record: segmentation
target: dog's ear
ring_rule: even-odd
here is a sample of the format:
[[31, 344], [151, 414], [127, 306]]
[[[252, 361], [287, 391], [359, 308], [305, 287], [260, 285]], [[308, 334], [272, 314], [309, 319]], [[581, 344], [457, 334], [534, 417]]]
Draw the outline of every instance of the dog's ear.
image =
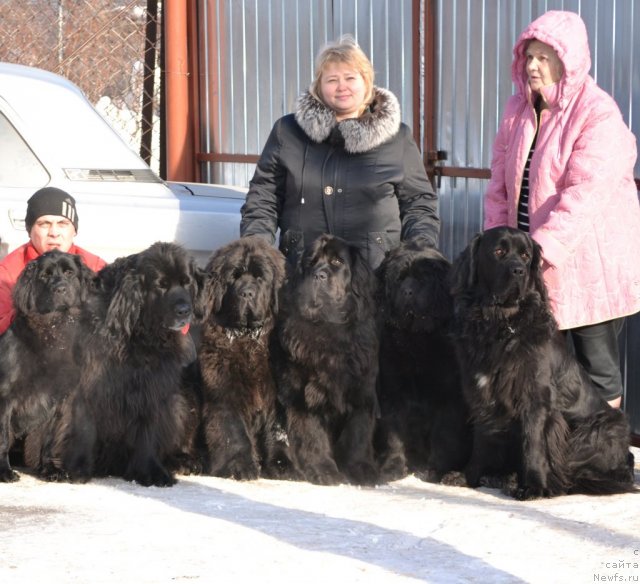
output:
[[207, 312], [207, 318], [212, 314], [216, 314], [221, 310], [222, 304], [227, 287], [228, 269], [224, 265], [222, 252], [216, 252], [211, 258], [205, 269], [208, 276], [208, 285], [206, 301], [208, 305]]
[[130, 270], [134, 268], [136, 260], [136, 253], [132, 255], [118, 258], [105, 266], [99, 271], [95, 280], [95, 287], [106, 297], [110, 298], [121, 278]]
[[35, 285], [38, 273], [38, 262], [35, 260], [28, 263], [20, 275], [12, 292], [13, 303], [17, 312], [22, 313], [34, 312], [36, 310]]
[[428, 259], [429, 265], [428, 276], [425, 283], [425, 291], [424, 293], [429, 300], [431, 311], [435, 318], [442, 322], [446, 321], [451, 317], [453, 310], [453, 301], [449, 286], [449, 282], [451, 270], [451, 266], [448, 260], [442, 259]]
[[297, 258], [294, 264], [290, 266], [290, 272], [289, 285], [291, 289], [295, 289], [301, 281], [305, 279], [305, 274], [309, 273], [313, 265], [315, 264], [322, 249], [320, 239], [320, 237], [311, 243], [311, 247], [305, 249]]
[[530, 274], [533, 288], [538, 292], [545, 303], [548, 303], [548, 294], [546, 286], [544, 282], [542, 271], [542, 249], [540, 245], [532, 239], [533, 248], [532, 259], [530, 267]]
[[351, 272], [351, 286], [352, 292], [356, 301], [356, 311], [358, 319], [369, 317], [373, 310], [373, 301], [375, 280], [373, 271], [368, 262], [365, 251], [355, 246], [350, 246]]
[[374, 276], [375, 280], [374, 283], [375, 287], [374, 292], [374, 302], [383, 309], [386, 303], [385, 302], [387, 287], [387, 276], [389, 261], [389, 252], [386, 252], [385, 257], [378, 267], [374, 271]]
[[286, 260], [284, 255], [278, 250], [272, 247], [269, 251], [270, 255], [273, 272], [272, 285], [272, 304], [271, 308], [274, 315], [277, 315], [279, 311], [279, 305], [281, 290], [284, 284], [286, 273]]
[[194, 325], [203, 322], [208, 318], [210, 309], [212, 304], [212, 287], [210, 274], [196, 265], [195, 260], [191, 259], [189, 265], [189, 269], [191, 277], [190, 291], [192, 297], [193, 307]]
[[119, 342], [126, 342], [131, 336], [136, 324], [140, 317], [144, 300], [142, 281], [142, 277], [130, 268], [116, 280], [109, 302], [104, 324], [107, 333]]
[[477, 281], [477, 257], [478, 249], [483, 233], [479, 233], [474, 236], [466, 247], [455, 260], [451, 269], [449, 278], [450, 286], [450, 290], [453, 295], [458, 295], [469, 289], [473, 288]]
[[95, 291], [95, 283], [96, 273], [87, 266], [79, 255], [75, 255], [73, 256], [78, 272], [78, 278], [80, 285], [80, 297], [83, 303], [87, 301], [91, 293]]

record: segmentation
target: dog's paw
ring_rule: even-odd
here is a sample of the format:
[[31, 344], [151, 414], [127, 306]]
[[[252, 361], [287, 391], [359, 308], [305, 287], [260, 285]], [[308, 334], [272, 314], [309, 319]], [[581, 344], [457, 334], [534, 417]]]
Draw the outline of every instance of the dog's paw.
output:
[[201, 475], [204, 471], [204, 465], [202, 460], [200, 457], [184, 453], [182, 453], [171, 458], [167, 465], [170, 470], [178, 474], [187, 475]]
[[515, 499], [521, 501], [551, 497], [562, 492], [553, 493], [552, 489], [536, 481], [518, 483], [517, 479], [513, 478], [510, 482], [505, 482], [502, 491], [503, 493], [511, 496]]
[[327, 461], [327, 462], [314, 465], [308, 465], [304, 467], [304, 479], [311, 483], [326, 486], [339, 484], [347, 482], [344, 476], [339, 470], [333, 461]]
[[481, 476], [479, 482], [479, 486], [492, 489], [501, 489], [505, 488], [504, 484], [503, 477], [490, 475], [491, 476]]
[[499, 489], [506, 493], [507, 492], [515, 490], [518, 486], [516, 473], [508, 475], [483, 475], [479, 480], [479, 486], [492, 489]]
[[83, 449], [73, 449], [60, 459], [55, 460], [55, 468], [51, 462], [50, 468], [56, 470], [59, 474], [60, 478], [56, 480], [80, 483], [86, 483], [93, 477], [94, 465], [94, 461], [90, 451]]
[[228, 478], [242, 481], [257, 480], [260, 476], [260, 469], [254, 458], [247, 456], [236, 456], [225, 461], [215, 460], [210, 463], [207, 470], [207, 474], [223, 478]]
[[129, 477], [125, 475], [125, 479], [146, 487], [154, 486], [159, 487], [169, 487], [174, 485], [177, 483], [177, 479], [169, 473], [155, 473], [153, 474], [140, 474]]
[[436, 483], [441, 482], [442, 477], [442, 473], [437, 472], [433, 469], [426, 469], [421, 471], [416, 471], [414, 474], [416, 477], [425, 482]]
[[265, 478], [276, 480], [304, 480], [304, 475], [299, 471], [288, 457], [284, 455], [279, 455], [269, 462], [264, 464], [261, 473]]
[[125, 479], [146, 487], [152, 486], [163, 487], [169, 487], [175, 485], [177, 480], [166, 468], [156, 462], [149, 462], [149, 464], [139, 467], [131, 466], [124, 476]]
[[243, 449], [233, 453], [225, 452], [219, 452], [210, 458], [208, 465], [206, 467], [206, 473], [211, 476], [226, 478], [243, 481], [255, 480], [260, 478], [260, 467], [252, 451], [248, 449]]
[[407, 476], [409, 472], [404, 455], [400, 454], [389, 457], [379, 466], [379, 471], [380, 481], [383, 483], [399, 480]]
[[15, 482], [20, 479], [20, 475], [11, 468], [11, 467], [7, 465], [0, 468], [0, 482], [4, 483]]
[[464, 472], [456, 471], [449, 471], [442, 476], [440, 480], [441, 484], [449, 486], [464, 487], [468, 486]]
[[464, 472], [466, 485], [471, 488], [477, 488], [481, 486], [481, 478], [482, 478], [479, 474], [473, 473]]
[[42, 467], [38, 469], [38, 476], [42, 479], [49, 482], [71, 482], [71, 478], [67, 472], [59, 468], [52, 463], [48, 463], [43, 465]]
[[349, 478], [351, 483], [354, 484], [364, 486], [372, 486], [378, 484], [379, 480], [379, 474], [375, 465], [366, 461], [361, 461], [352, 463], [345, 469], [345, 473]]
[[228, 465], [225, 473], [228, 478], [230, 478], [241, 481], [246, 481], [257, 480], [260, 476], [260, 471], [258, 465], [254, 463], [245, 464], [233, 462]]
[[524, 486], [520, 486], [514, 489], [503, 489], [504, 493], [511, 496], [515, 499], [520, 501], [533, 500], [549, 496], [546, 490], [540, 487]]
[[40, 476], [43, 480], [50, 482], [73, 482], [71, 478], [67, 473], [60, 471], [54, 471], [56, 472], [41, 473]]

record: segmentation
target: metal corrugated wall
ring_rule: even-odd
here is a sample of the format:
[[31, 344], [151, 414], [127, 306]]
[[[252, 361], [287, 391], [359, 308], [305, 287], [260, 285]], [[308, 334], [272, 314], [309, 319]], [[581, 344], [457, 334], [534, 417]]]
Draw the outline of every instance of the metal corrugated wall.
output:
[[[375, 83], [393, 90], [400, 101], [404, 120], [412, 120], [412, 0], [199, 0], [201, 96], [201, 121], [203, 149], [209, 152], [238, 155], [259, 154], [271, 128], [276, 119], [293, 110], [296, 98], [311, 83], [315, 56], [323, 44], [345, 34], [352, 34], [372, 60], [376, 74]], [[244, 162], [205, 162], [202, 168], [202, 181], [247, 186], [255, 166]]]

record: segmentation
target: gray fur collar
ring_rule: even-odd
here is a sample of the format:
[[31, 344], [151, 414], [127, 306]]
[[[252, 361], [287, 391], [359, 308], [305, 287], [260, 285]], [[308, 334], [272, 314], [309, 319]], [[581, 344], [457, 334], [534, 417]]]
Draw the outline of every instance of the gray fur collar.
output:
[[295, 118], [298, 124], [311, 140], [318, 143], [325, 141], [336, 126], [344, 139], [345, 150], [350, 153], [360, 153], [370, 151], [391, 138], [397, 133], [400, 127], [401, 119], [400, 107], [397, 99], [393, 93], [385, 89], [374, 87], [374, 98], [368, 110], [360, 118], [347, 119], [338, 123], [335, 118], [335, 113], [327, 106], [313, 97], [308, 91], [302, 94], [298, 99], [296, 105]]

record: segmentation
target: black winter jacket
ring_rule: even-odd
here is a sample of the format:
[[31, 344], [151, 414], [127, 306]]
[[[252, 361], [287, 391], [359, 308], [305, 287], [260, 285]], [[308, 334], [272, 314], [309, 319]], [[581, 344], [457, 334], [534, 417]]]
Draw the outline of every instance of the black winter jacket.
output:
[[337, 122], [333, 111], [307, 92], [298, 99], [296, 113], [284, 116], [275, 123], [259, 160], [242, 209], [241, 236], [261, 235], [273, 244], [278, 227], [280, 231], [280, 249], [294, 264], [304, 248], [323, 233], [334, 234], [365, 249], [371, 266], [377, 267], [388, 250], [398, 245], [401, 239], [422, 238], [428, 245], [437, 246], [440, 222], [437, 213], [437, 198], [427, 176], [417, 147], [408, 127], [401, 123], [399, 104], [392, 92], [375, 87], [375, 97], [368, 111], [360, 117]]

